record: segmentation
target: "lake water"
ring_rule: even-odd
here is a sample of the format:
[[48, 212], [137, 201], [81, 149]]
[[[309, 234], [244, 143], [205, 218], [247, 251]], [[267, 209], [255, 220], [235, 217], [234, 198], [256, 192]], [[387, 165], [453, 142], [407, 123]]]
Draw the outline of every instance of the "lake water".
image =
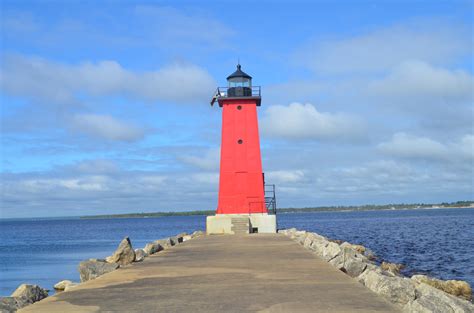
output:
[[[296, 228], [316, 232], [331, 238], [364, 245], [374, 251], [381, 259], [406, 265], [405, 274], [424, 273], [444, 279], [458, 279], [467, 280], [474, 287], [474, 268], [472, 264], [474, 257], [474, 209], [440, 209], [434, 210], [378, 211], [356, 212], [329, 212], [282, 214], [278, 215], [279, 228]], [[100, 219], [95, 220], [67, 219], [34, 219], [0, 220], [0, 296], [9, 295], [20, 284], [26, 282], [40, 285], [50, 290], [56, 282], [65, 279], [79, 281], [77, 267], [80, 261], [90, 258], [102, 258], [111, 254], [123, 237], [130, 236], [134, 248], [141, 247], [153, 240], [205, 228], [205, 216], [176, 216], [144, 219]]]

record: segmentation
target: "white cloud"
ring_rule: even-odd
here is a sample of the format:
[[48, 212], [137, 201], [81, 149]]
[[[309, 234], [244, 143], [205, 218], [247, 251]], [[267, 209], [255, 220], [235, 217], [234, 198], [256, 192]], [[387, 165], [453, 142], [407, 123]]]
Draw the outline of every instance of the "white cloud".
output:
[[75, 166], [67, 166], [54, 169], [45, 173], [38, 172], [20, 173], [0, 173], [2, 184], [1, 192], [2, 206], [0, 213], [0, 217], [20, 217], [66, 215], [85, 215], [90, 214], [130, 212], [184, 210], [210, 209], [215, 207], [209, 205], [217, 200], [218, 173], [204, 172], [167, 173], [150, 171], [135, 171], [119, 168], [115, 171], [106, 173], [80, 172], [70, 171]]
[[219, 170], [220, 152], [220, 148], [212, 148], [202, 152], [202, 156], [190, 155], [180, 155], [178, 158], [184, 162], [200, 169], [209, 170]]
[[[437, 101], [441, 101], [446, 104], [449, 101], [465, 101], [473, 98], [474, 82], [473, 76], [462, 70], [451, 70], [434, 67], [424, 62], [418, 61], [406, 61], [394, 67], [393, 71], [386, 78], [372, 82], [369, 86], [369, 91], [382, 96], [401, 98], [407, 98], [412, 101], [418, 101], [422, 99], [427, 102]], [[422, 106], [431, 103], [421, 103]]]
[[[288, 205], [295, 206], [299, 198], [304, 198], [302, 204], [308, 207], [308, 203], [333, 205], [337, 204], [398, 203], [448, 201], [456, 201], [463, 197], [470, 197], [472, 190], [472, 167], [467, 171], [457, 168], [446, 168], [442, 169], [435, 164], [429, 164], [425, 166], [417, 166], [405, 160], [388, 160], [380, 159], [373, 161], [362, 161], [356, 165], [329, 167], [318, 167], [310, 174], [312, 179], [303, 184], [293, 186], [283, 185], [284, 188], [277, 188], [280, 199], [279, 203], [290, 203]], [[287, 198], [293, 199], [288, 202]]]
[[374, 133], [379, 134], [393, 125], [410, 125], [417, 131], [450, 133], [456, 137], [471, 131], [474, 96], [474, 77], [468, 68], [471, 63], [472, 47], [472, 35], [469, 28], [464, 25], [440, 19], [419, 19], [387, 27], [380, 27], [358, 34], [346, 36], [339, 39], [320, 39], [305, 46], [297, 48], [296, 57], [304, 67], [313, 71], [314, 75], [298, 81], [292, 81], [277, 85], [270, 89], [272, 100], [280, 104], [281, 99], [289, 99], [312, 102], [322, 100], [336, 110], [355, 112], [364, 116]]
[[123, 141], [135, 141], [144, 138], [144, 130], [134, 125], [114, 118], [108, 115], [86, 114], [76, 114], [72, 120], [72, 127], [76, 130], [86, 134], [108, 140]]
[[[144, 173], [134, 179], [137, 181], [134, 184], [135, 189], [139, 189], [141, 188], [149, 190], [160, 190], [164, 188], [165, 187], [165, 183], [167, 178], [166, 175], [162, 175], [149, 173]], [[123, 187], [126, 188], [128, 184], [126, 182], [122, 181]]]
[[350, 198], [359, 195], [377, 197], [381, 195], [399, 195], [408, 194], [407, 190], [423, 182], [427, 182], [432, 175], [428, 175], [423, 171], [406, 164], [393, 161], [381, 160], [364, 162], [361, 164], [325, 170], [320, 176], [319, 185], [323, 194], [332, 195], [339, 198]]
[[377, 146], [378, 150], [386, 154], [391, 155], [396, 157], [428, 160], [443, 160], [474, 159], [474, 136], [469, 134], [464, 136], [459, 140], [454, 142], [442, 143], [426, 137], [418, 137], [401, 132], [399, 133], [395, 133], [390, 141], [381, 143]]
[[334, 84], [327, 81], [319, 80], [299, 80], [295, 81], [290, 81], [283, 83], [279, 83], [265, 86], [265, 103], [282, 104], [293, 102], [311, 102], [312, 99], [316, 99], [321, 97], [321, 95], [326, 95], [332, 92], [335, 86], [338, 91], [341, 90], [334, 85]]
[[383, 71], [399, 64], [404, 61], [414, 59], [436, 64], [448, 64], [454, 61], [457, 57], [469, 55], [472, 50], [469, 31], [462, 27], [437, 20], [430, 21], [425, 20], [416, 22], [407, 23], [373, 31], [368, 33], [343, 39], [325, 40], [319, 40], [301, 48], [296, 57], [299, 63], [303, 63], [318, 73], [348, 73], [355, 72], [362, 73]]
[[363, 138], [365, 134], [365, 126], [363, 122], [356, 117], [344, 114], [336, 113], [338, 114], [320, 112], [311, 104], [293, 103], [287, 106], [276, 105], [268, 107], [262, 119], [262, 129], [264, 134], [274, 137], [289, 139], [306, 139], [323, 140], [332, 139], [355, 140]]
[[86, 177], [70, 178], [37, 178], [27, 179], [19, 182], [17, 186], [24, 192], [36, 194], [39, 194], [69, 190], [70, 191], [105, 191], [109, 189], [106, 185], [108, 178], [100, 175], [91, 175]]
[[377, 148], [383, 152], [392, 155], [401, 157], [434, 159], [440, 158], [444, 158], [449, 152], [446, 147], [442, 144], [429, 138], [412, 136], [404, 133], [396, 133], [389, 142], [380, 143]]
[[300, 170], [278, 170], [276, 171], [269, 171], [265, 173], [265, 177], [266, 183], [277, 184], [282, 184], [302, 182], [305, 178], [304, 171]]
[[194, 184], [199, 184], [214, 185], [214, 187], [218, 187], [219, 177], [219, 173], [205, 172], [201, 172], [203, 173], [196, 173], [191, 175], [191, 179]]
[[116, 61], [102, 61], [95, 63], [86, 62], [81, 64], [71, 65], [52, 62], [45, 59], [15, 55], [9, 55], [4, 60], [0, 77], [0, 86], [6, 93], [39, 101], [66, 104], [76, 103], [85, 96], [124, 96], [151, 101], [163, 100], [177, 102], [192, 102], [207, 99], [209, 91], [215, 87], [214, 81], [206, 71], [198, 66], [187, 64], [173, 64], [157, 70], [140, 72], [125, 69]]

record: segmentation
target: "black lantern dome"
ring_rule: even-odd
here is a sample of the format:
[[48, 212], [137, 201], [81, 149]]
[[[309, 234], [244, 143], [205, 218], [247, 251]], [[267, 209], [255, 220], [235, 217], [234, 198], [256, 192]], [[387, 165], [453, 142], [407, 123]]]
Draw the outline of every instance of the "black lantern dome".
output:
[[239, 63], [237, 66], [237, 70], [233, 73], [227, 77], [227, 79], [229, 82], [233, 81], [237, 82], [239, 80], [251, 81], [252, 77], [246, 73], [241, 70], [241, 66]]
[[246, 73], [242, 71], [240, 64], [237, 64], [237, 70], [227, 77], [228, 85], [227, 87], [218, 87], [215, 93], [210, 102], [211, 106], [217, 101], [222, 108], [223, 101], [231, 99], [239, 99], [243, 98], [255, 100], [257, 106], [261, 106], [261, 90], [260, 86], [252, 86], [252, 77]]
[[241, 66], [239, 63], [237, 66], [237, 70], [233, 73], [227, 77], [228, 85], [228, 96], [233, 97], [252, 96], [252, 89], [251, 91], [252, 83], [252, 77], [246, 73], [241, 70]]

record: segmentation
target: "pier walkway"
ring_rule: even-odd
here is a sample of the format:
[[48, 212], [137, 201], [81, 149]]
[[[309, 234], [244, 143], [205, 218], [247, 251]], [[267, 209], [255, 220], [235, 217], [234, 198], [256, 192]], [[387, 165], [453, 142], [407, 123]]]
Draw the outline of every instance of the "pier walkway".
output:
[[149, 257], [144, 262], [120, 269], [83, 284], [70, 291], [61, 293], [24, 308], [19, 312], [218, 312], [400, 312], [397, 308], [346, 275], [284, 236], [278, 234], [272, 235], [256, 234], [239, 236], [235, 235], [202, 236], [183, 243]]

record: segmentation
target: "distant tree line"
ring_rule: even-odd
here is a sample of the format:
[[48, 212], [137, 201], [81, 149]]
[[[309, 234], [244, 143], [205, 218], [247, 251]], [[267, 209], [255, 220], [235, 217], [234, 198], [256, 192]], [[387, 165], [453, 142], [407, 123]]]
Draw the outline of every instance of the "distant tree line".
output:
[[[438, 207], [453, 208], [474, 206], [474, 201], [457, 201], [449, 203], [445, 202], [437, 204], [418, 203], [412, 204], [395, 204], [373, 205], [347, 206], [322, 206], [316, 207], [292, 208], [281, 208], [277, 209], [277, 213], [294, 213], [317, 212], [340, 211], [360, 211], [383, 210], [392, 210], [413, 209]], [[206, 216], [215, 214], [216, 210], [193, 210], [195, 211], [165, 212], [152, 212], [117, 214], [96, 215], [88, 216], [81, 216], [82, 219], [95, 219], [118, 218], [147, 218], [171, 216], [190, 216], [199, 215]]]

